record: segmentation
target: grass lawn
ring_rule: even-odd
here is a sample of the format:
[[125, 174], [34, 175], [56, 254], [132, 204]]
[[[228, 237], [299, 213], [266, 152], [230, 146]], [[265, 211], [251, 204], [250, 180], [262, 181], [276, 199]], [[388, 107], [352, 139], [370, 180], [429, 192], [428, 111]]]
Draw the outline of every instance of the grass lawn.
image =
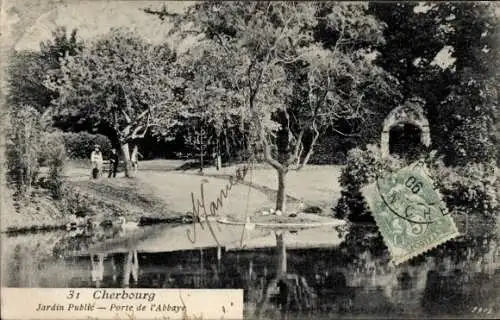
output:
[[12, 200], [12, 191], [7, 188], [3, 188], [5, 193], [1, 198], [2, 202], [0, 210], [1, 214], [0, 228], [0, 232], [11, 231], [29, 230], [52, 229], [58, 228], [65, 225], [69, 220], [56, 206], [51, 199], [47, 191], [42, 192], [39, 190], [26, 202], [17, 203], [18, 209], [16, 211], [16, 206]]
[[[134, 179], [126, 179], [121, 171], [116, 178], [109, 179], [106, 174], [98, 180], [90, 180], [90, 165], [84, 161], [70, 161], [65, 168], [65, 174], [69, 183], [90, 200], [89, 213], [97, 220], [112, 218], [122, 214], [129, 220], [136, 220], [140, 217], [164, 218], [185, 215], [193, 210], [192, 192], [196, 201], [201, 199], [201, 184], [203, 184], [205, 203], [208, 213], [210, 213], [210, 203], [221, 197], [221, 190], [225, 190], [229, 175], [234, 175], [237, 166], [225, 167], [218, 171], [213, 167], [205, 168], [203, 176], [199, 174], [197, 169], [178, 170], [185, 162], [177, 160], [154, 160], [140, 162], [139, 172]], [[288, 212], [296, 211], [300, 199], [307, 204], [322, 207], [325, 214], [329, 214], [340, 193], [338, 182], [341, 166], [306, 166], [301, 171], [289, 173], [287, 177]], [[259, 163], [253, 170], [249, 171], [244, 181], [232, 187], [227, 198], [222, 200], [223, 205], [217, 210], [217, 214], [238, 217], [250, 216], [264, 209], [275, 208], [277, 178], [275, 170]], [[55, 207], [48, 196], [43, 195], [36, 198], [35, 202], [15, 213], [11, 203], [5, 200], [4, 208], [12, 214], [2, 216], [2, 231], [9, 229], [47, 228], [65, 225], [70, 217], [66, 213]]]
[[[70, 181], [82, 191], [91, 195], [96, 198], [122, 208], [125, 215], [163, 217], [182, 215], [192, 210], [193, 205], [191, 196], [193, 192], [195, 200], [201, 199], [201, 184], [203, 184], [205, 203], [208, 211], [211, 201], [216, 201], [220, 195], [220, 191], [225, 189], [228, 175], [234, 175], [237, 166], [225, 167], [218, 171], [214, 167], [206, 168], [203, 175], [199, 175], [197, 169], [185, 170], [174, 170], [182, 165], [182, 161], [172, 160], [141, 161], [137, 176], [133, 179], [127, 179], [123, 177], [123, 173], [119, 173], [117, 178], [111, 179], [104, 177], [96, 181], [89, 179], [88, 169], [80, 163], [69, 165], [66, 172]], [[327, 214], [340, 194], [340, 188], [337, 181], [340, 173], [340, 166], [307, 166], [298, 172], [290, 172], [287, 178], [287, 192], [290, 197], [288, 207], [291, 212], [296, 208], [298, 198], [310, 205], [321, 206]], [[275, 206], [275, 197], [277, 184], [276, 173], [272, 168], [260, 167], [248, 172], [244, 183], [233, 186], [227, 198], [223, 200], [223, 206], [219, 208], [218, 213], [224, 215], [239, 216], [252, 215], [258, 211]]]
[[[306, 204], [319, 206], [328, 211], [337, 201], [340, 195], [340, 186], [338, 182], [342, 166], [334, 165], [307, 165], [299, 171], [290, 171], [287, 176], [287, 194], [293, 198], [304, 201]], [[277, 190], [277, 172], [272, 168], [259, 165], [260, 166], [247, 174], [246, 180], [256, 185], [256, 188], [263, 187], [270, 189], [274, 192]], [[204, 170], [205, 175], [216, 177], [223, 177], [234, 173], [237, 167], [235, 166], [221, 168], [218, 172], [213, 166]], [[197, 170], [186, 171], [192, 174], [197, 172]]]

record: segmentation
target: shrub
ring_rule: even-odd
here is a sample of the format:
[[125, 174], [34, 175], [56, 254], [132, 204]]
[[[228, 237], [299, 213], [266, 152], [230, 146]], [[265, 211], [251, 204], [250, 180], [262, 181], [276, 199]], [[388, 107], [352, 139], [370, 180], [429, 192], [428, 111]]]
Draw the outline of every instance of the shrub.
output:
[[66, 159], [66, 153], [63, 136], [62, 132], [52, 132], [43, 134], [42, 141], [42, 152], [45, 164], [48, 168], [48, 174], [45, 183], [45, 187], [49, 189], [52, 197], [55, 199], [61, 199], [63, 195], [62, 189], [63, 185], [64, 167]]
[[62, 134], [62, 135], [67, 153], [67, 156], [72, 159], [88, 159], [91, 153], [94, 148], [95, 144], [100, 144], [103, 154], [109, 153], [112, 147], [111, 141], [106, 136], [98, 134], [92, 134], [85, 132], [80, 132], [76, 133], [72, 132], [66, 132]]
[[38, 159], [40, 152], [40, 144], [41, 130], [39, 120], [40, 115], [35, 109], [30, 106], [23, 105], [11, 111], [9, 115], [9, 127], [7, 133], [7, 146], [6, 150], [7, 158], [7, 178], [9, 183], [15, 191], [15, 196], [19, 196], [24, 197], [29, 196], [33, 184], [36, 180], [39, 172], [39, 164]]
[[369, 144], [365, 150], [358, 148], [351, 149], [347, 155], [347, 164], [342, 170], [339, 181], [342, 188], [341, 195], [335, 210], [335, 216], [340, 219], [347, 218], [352, 221], [366, 221], [373, 222], [373, 219], [366, 205], [366, 203], [360, 191], [362, 187], [375, 181], [375, 178], [387, 170], [391, 171], [402, 167], [403, 163], [401, 160], [392, 158], [392, 159], [382, 161], [380, 157], [380, 149], [376, 146]]
[[314, 149], [314, 151], [309, 161], [310, 164], [315, 164], [319, 165], [332, 164], [342, 165], [346, 163], [345, 145], [344, 147], [341, 143], [347, 141], [342, 141], [340, 142], [330, 137], [324, 138], [317, 143]]
[[66, 214], [82, 217], [93, 214], [92, 208], [92, 202], [88, 195], [81, 192], [76, 188], [68, 184], [63, 184], [61, 188], [61, 192], [62, 196], [60, 200], [56, 202], [60, 211]]
[[[488, 164], [472, 163], [455, 167], [446, 167], [443, 160], [435, 158], [435, 152], [431, 152], [425, 160], [427, 164], [436, 188], [440, 193], [450, 213], [458, 225], [461, 220], [467, 220], [467, 232], [464, 236], [439, 247], [429, 254], [438, 256], [464, 249], [468, 246], [476, 246], [480, 243], [496, 240], [499, 236], [497, 230], [500, 223], [498, 217], [500, 210], [500, 180], [495, 173], [495, 163]], [[350, 151], [347, 158], [348, 164], [343, 168], [340, 178], [340, 183], [342, 187], [341, 196], [335, 209], [336, 218], [345, 218], [355, 222], [375, 222], [360, 191], [362, 187], [375, 181], [376, 176], [386, 170], [393, 171], [409, 164], [405, 161], [392, 158], [387, 161], [381, 161], [378, 147], [368, 146], [365, 151], [357, 148]], [[381, 253], [381, 239], [376, 231], [361, 231], [355, 228], [351, 230], [352, 235], [346, 241], [345, 248], [361, 247], [355, 250], [363, 250], [367, 249], [374, 253]]]
[[430, 168], [434, 178], [435, 185], [440, 191], [446, 204], [448, 209], [453, 216], [460, 219], [467, 219], [468, 223], [468, 231], [465, 239], [475, 238], [482, 235], [493, 234], [498, 221], [498, 215], [500, 211], [500, 201], [499, 197], [500, 181], [495, 174], [495, 163], [489, 164], [473, 163], [462, 166], [452, 167], [445, 167], [444, 162], [440, 160], [431, 164]]

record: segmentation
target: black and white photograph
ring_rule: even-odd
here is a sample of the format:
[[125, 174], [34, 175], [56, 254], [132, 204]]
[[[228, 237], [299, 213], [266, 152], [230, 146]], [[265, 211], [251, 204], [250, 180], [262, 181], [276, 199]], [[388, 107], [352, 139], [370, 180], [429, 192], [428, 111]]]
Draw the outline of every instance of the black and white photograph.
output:
[[[155, 291], [207, 289], [199, 308], [218, 308], [224, 320], [231, 314], [227, 306], [215, 307], [215, 293], [222, 289], [242, 290], [242, 319], [500, 319], [500, 4], [496, 2], [203, 1], [3, 0], [1, 4], [0, 212], [2, 305], [6, 305], [8, 289], [19, 288], [65, 290], [66, 299], [78, 299], [80, 290], [93, 290], [93, 300], [137, 298], [147, 304], [148, 316], [128, 313], [133, 306], [113, 302], [103, 307], [112, 319], [211, 319], [206, 315], [190, 312], [190, 305], [154, 301]], [[57, 312], [68, 320], [74, 312], [96, 320], [93, 303], [55, 301], [51, 304], [36, 303], [32, 318], [49, 319], [42, 312]]]

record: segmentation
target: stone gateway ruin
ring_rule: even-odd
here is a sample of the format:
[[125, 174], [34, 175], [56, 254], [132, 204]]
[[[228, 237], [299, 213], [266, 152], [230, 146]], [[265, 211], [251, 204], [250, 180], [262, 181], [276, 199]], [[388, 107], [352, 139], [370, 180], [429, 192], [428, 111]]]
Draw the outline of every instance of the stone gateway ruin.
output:
[[384, 120], [381, 138], [381, 157], [385, 159], [392, 154], [397, 154], [401, 157], [414, 158], [430, 147], [431, 142], [429, 128], [429, 124], [423, 109], [424, 101], [419, 98], [413, 98], [408, 100], [403, 104], [393, 109]]

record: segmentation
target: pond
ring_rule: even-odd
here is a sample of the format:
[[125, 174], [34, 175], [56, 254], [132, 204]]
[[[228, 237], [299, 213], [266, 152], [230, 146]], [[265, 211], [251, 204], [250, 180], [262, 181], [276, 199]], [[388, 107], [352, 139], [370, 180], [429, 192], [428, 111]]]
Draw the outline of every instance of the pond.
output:
[[[172, 239], [176, 234], [175, 227], [167, 226], [143, 227], [139, 236], [105, 246], [94, 246], [88, 241], [103, 242], [119, 237], [111, 231], [106, 240], [82, 233], [54, 232], [14, 235], [2, 234], [2, 287], [44, 287], [119, 288], [123, 287], [152, 288], [244, 288], [245, 318], [276, 319], [293, 319], [407, 317], [497, 318], [500, 313], [500, 258], [496, 252], [492, 259], [471, 259], [462, 256], [455, 259], [425, 259], [420, 263], [391, 267], [366, 252], [346, 252], [339, 247], [335, 230], [323, 230], [324, 243], [316, 242], [314, 249], [300, 243], [300, 237], [310, 237], [306, 231], [286, 232], [284, 243], [289, 247], [275, 248], [265, 240], [247, 247], [227, 246], [222, 248], [209, 244], [193, 248], [174, 247], [181, 239]], [[278, 274], [286, 275], [279, 281], [275, 280]]]

